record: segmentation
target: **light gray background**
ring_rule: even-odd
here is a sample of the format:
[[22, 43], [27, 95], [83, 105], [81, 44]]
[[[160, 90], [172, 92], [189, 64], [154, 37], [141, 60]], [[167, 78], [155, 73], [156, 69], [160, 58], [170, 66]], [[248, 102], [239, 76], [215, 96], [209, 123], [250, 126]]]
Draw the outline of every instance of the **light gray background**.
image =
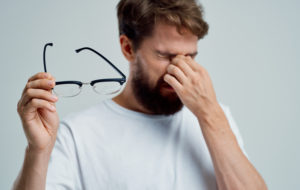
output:
[[[234, 0], [220, 1], [202, 0], [205, 11], [205, 17], [210, 25], [209, 35], [199, 42], [199, 55], [196, 60], [209, 71], [219, 100], [230, 107], [244, 140], [246, 149], [252, 162], [265, 179], [270, 189], [278, 190], [287, 189], [298, 189], [300, 172], [299, 133], [300, 123], [298, 119], [300, 113], [299, 106], [300, 89], [299, 64], [300, 5], [299, 1], [293, 0], [282, 1], [276, 0], [258, 0], [246, 1]], [[43, 70], [42, 63], [42, 47], [47, 42], [53, 42], [55, 46], [48, 51], [48, 60], [49, 70], [58, 80], [73, 79], [86, 81], [105, 76], [118, 76], [108, 65], [99, 63], [99, 59], [91, 54], [83, 53], [79, 55], [74, 52], [76, 48], [87, 46], [93, 47], [105, 55], [128, 75], [128, 65], [121, 53], [118, 42], [117, 20], [115, 7], [118, 1], [61, 1], [57, 0], [45, 1], [28, 1], [0, 0], [0, 56], [1, 74], [0, 147], [1, 151], [0, 162], [0, 189], [9, 189], [21, 167], [23, 160], [26, 141], [16, 109], [17, 103], [28, 77]], [[61, 99], [57, 106], [61, 117], [70, 112], [80, 110], [109, 97], [99, 97], [90, 88], [86, 87], [80, 96], [72, 99]]]

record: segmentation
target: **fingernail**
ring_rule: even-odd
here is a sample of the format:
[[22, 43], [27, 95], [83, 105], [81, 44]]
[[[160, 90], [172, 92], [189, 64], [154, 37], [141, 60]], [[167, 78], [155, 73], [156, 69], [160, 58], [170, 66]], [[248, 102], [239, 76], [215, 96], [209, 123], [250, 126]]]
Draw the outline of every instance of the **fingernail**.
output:
[[54, 100], [57, 100], [58, 98], [58, 97], [54, 95], [53, 94], [51, 98]]
[[165, 74], [163, 78], [164, 80], [165, 82], [168, 74]]
[[53, 81], [49, 81], [48, 84], [49, 86], [53, 86], [54, 84], [54, 82]]
[[55, 111], [56, 110], [55, 106], [51, 105], [50, 108], [50, 110]]
[[48, 74], [46, 73], [44, 73], [44, 78], [47, 78], [48, 76]]

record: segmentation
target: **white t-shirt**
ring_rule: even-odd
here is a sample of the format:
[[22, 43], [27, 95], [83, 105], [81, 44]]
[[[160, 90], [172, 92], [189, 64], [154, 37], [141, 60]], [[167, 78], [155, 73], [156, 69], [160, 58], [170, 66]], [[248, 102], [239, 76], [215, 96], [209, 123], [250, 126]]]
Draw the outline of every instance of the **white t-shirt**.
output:
[[[184, 107], [182, 110], [171, 116], [153, 115], [149, 115], [133, 111], [122, 107], [109, 99], [102, 102], [88, 109], [78, 113], [70, 115], [62, 121], [57, 136], [57, 140], [50, 159], [48, 168], [46, 190], [94, 190], [98, 189], [103, 190], [197, 190], [201, 189], [209, 190], [213, 190], [217, 189], [215, 174], [211, 158], [197, 119], [188, 108]], [[228, 107], [220, 103], [242, 150], [247, 157], [247, 154], [244, 149], [242, 139]]]

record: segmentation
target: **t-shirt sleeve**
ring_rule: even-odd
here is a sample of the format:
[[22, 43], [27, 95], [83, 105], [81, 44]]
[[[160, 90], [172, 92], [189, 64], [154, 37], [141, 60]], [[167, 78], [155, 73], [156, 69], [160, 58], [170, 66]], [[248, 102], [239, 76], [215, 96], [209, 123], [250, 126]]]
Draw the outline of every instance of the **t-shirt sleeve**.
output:
[[232, 130], [236, 138], [241, 149], [245, 156], [249, 159], [249, 157], [245, 149], [243, 140], [238, 127], [233, 117], [229, 107], [223, 104], [220, 104], [226, 116]]
[[79, 177], [78, 166], [76, 158], [76, 150], [74, 141], [74, 137], [70, 128], [65, 122], [61, 122], [58, 130], [56, 142], [49, 161], [47, 174], [46, 185], [46, 190], [76, 190], [81, 189]]

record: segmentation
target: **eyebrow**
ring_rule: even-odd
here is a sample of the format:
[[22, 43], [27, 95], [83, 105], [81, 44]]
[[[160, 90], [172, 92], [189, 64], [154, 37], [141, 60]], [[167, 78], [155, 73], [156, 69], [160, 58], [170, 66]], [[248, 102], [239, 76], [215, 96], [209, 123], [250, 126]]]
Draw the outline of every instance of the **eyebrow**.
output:
[[[171, 57], [175, 57], [179, 54], [174, 54], [169, 52], [159, 51], [161, 50], [156, 50], [156, 53], [159, 54], [163, 56]], [[195, 57], [198, 53], [197, 50], [196, 52], [190, 53], [189, 54], [185, 54], [185, 56]]]

